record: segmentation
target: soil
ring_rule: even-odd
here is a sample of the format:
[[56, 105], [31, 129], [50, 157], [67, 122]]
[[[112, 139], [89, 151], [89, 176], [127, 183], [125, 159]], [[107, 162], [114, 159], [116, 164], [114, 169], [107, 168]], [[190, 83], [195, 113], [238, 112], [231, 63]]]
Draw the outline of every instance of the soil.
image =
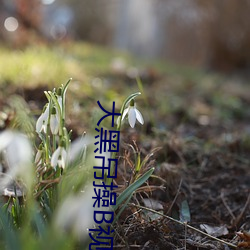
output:
[[[240, 142], [233, 142], [238, 145], [218, 145], [215, 149], [208, 153], [204, 152], [202, 148], [197, 149], [198, 145], [190, 145], [186, 142], [177, 152], [176, 146], [170, 142], [161, 149], [155, 157], [157, 159], [165, 159], [165, 161], [156, 165], [155, 175], [162, 179], [151, 178], [148, 183], [149, 187], [152, 186], [152, 191], [145, 191], [136, 196], [125, 210], [119, 221], [117, 228], [116, 245], [115, 249], [218, 249], [236, 249], [225, 244], [221, 243], [202, 234], [168, 219], [160, 216], [156, 217], [144, 210], [132, 205], [133, 203], [145, 206], [144, 201], [147, 198], [151, 199], [151, 203], [157, 207], [161, 204], [160, 212], [176, 219], [180, 220], [182, 211], [181, 205], [185, 200], [188, 204], [188, 209], [190, 213], [190, 220], [187, 224], [201, 230], [204, 224], [212, 228], [209, 234], [214, 235], [218, 238], [237, 246], [241, 241], [235, 232], [250, 231], [250, 184], [249, 157], [246, 153], [250, 148], [243, 148]], [[186, 147], [189, 152], [184, 152]], [[179, 139], [175, 135], [175, 140]], [[155, 186], [160, 187], [160, 189], [155, 188]], [[218, 229], [222, 233], [217, 233]]]

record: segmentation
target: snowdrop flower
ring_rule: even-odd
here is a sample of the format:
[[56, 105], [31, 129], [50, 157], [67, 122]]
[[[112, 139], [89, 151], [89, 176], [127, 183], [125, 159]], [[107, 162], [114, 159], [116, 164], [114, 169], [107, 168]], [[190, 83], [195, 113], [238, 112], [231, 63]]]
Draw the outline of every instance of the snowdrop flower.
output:
[[[78, 138], [72, 142], [69, 148], [68, 153], [68, 161], [70, 164], [79, 159], [85, 160], [87, 155], [86, 156], [87, 149], [90, 145], [94, 144], [94, 137], [84, 134], [83, 136]], [[92, 155], [90, 156], [94, 158], [94, 156]], [[90, 152], [92, 152], [91, 150]]]
[[0, 152], [2, 152], [8, 168], [7, 172], [3, 180], [1, 179], [1, 188], [6, 186], [16, 178], [21, 177], [27, 186], [30, 186], [33, 180], [32, 163], [32, 155], [33, 157], [32, 148], [30, 142], [27, 137], [23, 134], [15, 132], [8, 130], [0, 133]]
[[60, 122], [59, 121], [58, 113], [55, 107], [53, 107], [51, 112], [50, 121], [50, 129], [52, 134], [55, 135], [58, 133], [59, 129]]
[[141, 113], [140, 112], [135, 106], [134, 100], [133, 98], [130, 102], [130, 103], [129, 107], [125, 109], [122, 116], [122, 120], [124, 119], [127, 114], [128, 114], [128, 120], [131, 127], [134, 128], [136, 120], [137, 120], [142, 124], [144, 124], [144, 120]]
[[81, 239], [88, 238], [88, 228], [93, 227], [93, 216], [94, 210], [93, 205], [93, 201], [92, 197], [95, 195], [93, 187], [89, 186], [86, 190], [81, 192], [81, 194], [75, 195], [69, 195], [63, 202], [59, 208], [56, 214], [55, 219], [55, 223], [56, 229], [58, 229], [62, 232], [67, 233], [71, 232], [76, 236]]
[[51, 160], [51, 165], [55, 170], [56, 166], [58, 166], [63, 169], [64, 169], [66, 164], [67, 158], [67, 153], [64, 147], [63, 143], [62, 142], [54, 152], [52, 155]]
[[[97, 196], [94, 191], [93, 184], [89, 183], [84, 186], [82, 191], [78, 194], [71, 194], [63, 200], [62, 204], [59, 207], [56, 214], [54, 224], [56, 228], [60, 233], [60, 231], [66, 233], [71, 233], [79, 239], [82, 240], [89, 238], [89, 228], [95, 228], [94, 215], [94, 211], [110, 211], [110, 207], [103, 207], [93, 206], [93, 197]], [[101, 220], [103, 216], [99, 214], [95, 216], [97, 220]]]
[[36, 125], [36, 132], [39, 133], [43, 131], [45, 134], [47, 131], [47, 127], [49, 116], [49, 104], [47, 104], [44, 109], [42, 114], [41, 115], [38, 119]]

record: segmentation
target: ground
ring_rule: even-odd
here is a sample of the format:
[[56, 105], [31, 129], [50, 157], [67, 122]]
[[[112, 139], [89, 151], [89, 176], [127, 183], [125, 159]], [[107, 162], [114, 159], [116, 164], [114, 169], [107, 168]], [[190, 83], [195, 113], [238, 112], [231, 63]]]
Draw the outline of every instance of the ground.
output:
[[[116, 107], [121, 106], [122, 100], [129, 94], [139, 91], [143, 94], [136, 99], [137, 107], [144, 116], [145, 123], [142, 127], [139, 123], [133, 130], [127, 124], [122, 128], [119, 170], [119, 175], [116, 181], [119, 186], [118, 193], [136, 177], [135, 162], [140, 151], [141, 160], [148, 158], [139, 174], [144, 173], [149, 167], [155, 167], [155, 172], [146, 185], [137, 191], [120, 216], [115, 228], [115, 249], [227, 249], [235, 249], [226, 243], [237, 245], [242, 242], [250, 247], [249, 238], [240, 239], [236, 232], [250, 231], [250, 112], [249, 79], [238, 74], [227, 75], [163, 63], [133, 61], [126, 55], [104, 52], [98, 48], [91, 50], [89, 45], [79, 45], [67, 46], [52, 51], [55, 60], [59, 57], [66, 61], [65, 65], [61, 62], [62, 69], [67, 69], [67, 73], [63, 72], [63, 76], [71, 73], [75, 76], [68, 90], [68, 113], [67, 126], [74, 131], [73, 138], [91, 129], [92, 119], [97, 111], [96, 103], [98, 99], [107, 105], [116, 100]], [[24, 97], [31, 111], [32, 116], [36, 117], [45, 102], [43, 91], [48, 89], [57, 80], [45, 74], [45, 79], [33, 79], [34, 70], [42, 74], [39, 70], [34, 68], [34, 62], [30, 59], [33, 65], [33, 73], [25, 75], [26, 84], [22, 81], [20, 85], [12, 76], [13, 72], [3, 75], [1, 86], [1, 110], [9, 116], [2, 118], [1, 129], [8, 127], [13, 115], [11, 105], [11, 94], [18, 94]], [[144, 206], [182, 222], [188, 221], [186, 226], [139, 207]], [[189, 226], [196, 228], [226, 242], [224, 243], [193, 230]], [[138, 84], [134, 77], [135, 71], [139, 74], [142, 84]]]
[[[186, 208], [181, 207], [183, 202], [187, 201], [191, 216], [189, 224], [196, 228], [201, 229], [208, 225], [210, 229], [209, 233], [219, 238], [237, 245], [239, 241], [236, 232], [250, 229], [250, 196], [249, 192], [250, 184], [249, 157], [249, 113], [248, 109], [250, 100], [245, 94], [249, 87], [248, 83], [238, 82], [234, 83], [225, 76], [221, 83], [217, 78], [208, 88], [209, 82], [205, 78], [196, 81], [186, 83], [182, 78], [182, 85], [171, 83], [165, 78], [148, 86], [148, 93], [150, 104], [157, 116], [158, 127], [151, 127], [152, 131], [148, 131], [147, 136], [139, 139], [141, 151], [147, 154], [155, 147], [160, 147], [159, 151], [155, 153], [155, 175], [162, 179], [151, 178], [148, 185], [164, 187], [138, 197], [135, 202], [146, 205], [144, 201], [148, 194], [151, 204], [146, 206], [160, 206], [160, 210], [165, 214], [179, 218]], [[155, 219], [151, 214], [145, 218], [137, 209], [133, 208], [126, 215], [119, 228], [119, 236], [117, 240], [121, 246], [127, 241], [131, 249], [231, 249], [227, 245], [208, 238], [195, 231], [175, 223], [165, 218]], [[179, 99], [179, 106], [165, 115], [159, 111], [164, 105], [169, 106], [173, 99]], [[210, 77], [208, 73], [202, 77]], [[128, 249], [127, 245], [122, 249]]]

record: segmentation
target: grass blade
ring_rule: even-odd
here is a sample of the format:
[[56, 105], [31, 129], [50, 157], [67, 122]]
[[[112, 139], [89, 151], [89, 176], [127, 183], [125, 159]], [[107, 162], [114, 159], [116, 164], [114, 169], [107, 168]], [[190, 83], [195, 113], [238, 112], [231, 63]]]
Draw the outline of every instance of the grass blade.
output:
[[149, 170], [143, 175], [135, 181], [135, 182], [125, 189], [117, 199], [116, 204], [113, 208], [115, 211], [122, 203], [128, 197], [138, 188], [144, 183], [145, 183], [150, 176], [151, 176], [154, 171], [154, 168], [152, 168]]

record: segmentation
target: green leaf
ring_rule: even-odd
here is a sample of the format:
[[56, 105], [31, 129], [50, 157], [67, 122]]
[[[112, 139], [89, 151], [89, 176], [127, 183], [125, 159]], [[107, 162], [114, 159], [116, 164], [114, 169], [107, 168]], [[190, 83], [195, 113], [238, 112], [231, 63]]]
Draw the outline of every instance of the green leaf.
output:
[[127, 199], [132, 193], [144, 183], [145, 183], [152, 174], [154, 172], [154, 168], [152, 168], [149, 170], [143, 175], [135, 181], [135, 182], [125, 189], [117, 199], [116, 204], [113, 208], [114, 211], [121, 205], [123, 201]]
[[191, 218], [189, 206], [187, 200], [183, 200], [181, 203], [181, 207], [179, 212], [180, 214], [180, 221], [183, 222], [190, 222]]
[[44, 220], [42, 216], [38, 211], [34, 211], [33, 218], [34, 223], [36, 226], [37, 231], [39, 236], [42, 237], [40, 236], [44, 236], [45, 230], [45, 224]]
[[72, 79], [71, 77], [63, 87], [62, 91], [62, 95], [65, 96], [66, 94], [67, 89], [69, 84], [72, 80]]
[[113, 220], [112, 224], [116, 224], [115, 223], [119, 218], [122, 212], [123, 212], [131, 198], [132, 198], [133, 194], [132, 192], [130, 195], [124, 203], [123, 205], [116, 216], [115, 217], [114, 222]]
[[13, 227], [12, 228], [8, 220], [8, 215], [0, 207], [0, 228], [2, 229], [5, 240], [7, 250], [21, 250], [21, 247], [19, 239], [17, 234]]

